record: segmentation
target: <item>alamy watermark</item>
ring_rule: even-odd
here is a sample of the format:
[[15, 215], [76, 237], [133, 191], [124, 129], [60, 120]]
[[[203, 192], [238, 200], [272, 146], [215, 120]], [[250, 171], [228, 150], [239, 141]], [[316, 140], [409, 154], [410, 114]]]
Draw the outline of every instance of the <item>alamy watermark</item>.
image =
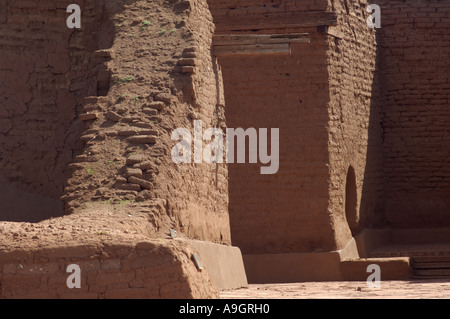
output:
[[[375, 28], [381, 28], [381, 9], [379, 5], [375, 4], [371, 4], [366, 7], [366, 12], [370, 13], [370, 15], [366, 21], [368, 27], [372, 29]], [[79, 5], [75, 4], [70, 4], [67, 8], [67, 12], [72, 14], [67, 18], [66, 24], [69, 29], [77, 28], [81, 28], [81, 9]]]
[[81, 269], [79, 265], [75, 264], [71, 264], [70, 266], [69, 264], [66, 270], [67, 273], [72, 273], [68, 277], [66, 281], [67, 287], [70, 289], [75, 289], [73, 288], [80, 289], [81, 287]]
[[72, 4], [67, 7], [66, 13], [67, 12], [72, 14], [67, 18], [66, 23], [67, 27], [70, 29], [77, 28], [81, 28], [81, 9], [79, 5], [75, 4]]
[[375, 288], [381, 288], [381, 269], [379, 265], [375, 264], [370, 264], [367, 268], [367, 273], [371, 273], [372, 274], [368, 276], [366, 283], [367, 283], [367, 287], [372, 289]]
[[366, 12], [371, 13], [369, 17], [367, 19], [367, 26], [372, 29], [375, 28], [381, 28], [381, 10], [379, 5], [375, 4], [371, 4], [366, 8]]
[[[201, 163], [246, 163], [246, 155], [248, 154], [248, 163], [258, 163], [258, 157], [261, 164], [267, 165], [260, 168], [261, 174], [277, 174], [279, 167], [279, 128], [271, 128], [270, 150], [270, 156], [268, 152], [268, 128], [260, 128], [258, 131], [254, 128], [248, 128], [245, 132], [243, 128], [227, 128], [225, 140], [223, 131], [218, 128], [207, 128], [203, 134], [203, 125], [201, 120], [194, 120], [194, 134], [193, 139], [190, 131], [186, 128], [178, 128], [174, 130], [171, 137], [173, 141], [179, 141], [172, 149], [171, 154], [173, 162], [179, 164], [183, 163], [188, 164], [193, 162], [198, 164]], [[208, 143], [203, 148], [203, 141]], [[248, 152], [246, 146], [248, 141]]]

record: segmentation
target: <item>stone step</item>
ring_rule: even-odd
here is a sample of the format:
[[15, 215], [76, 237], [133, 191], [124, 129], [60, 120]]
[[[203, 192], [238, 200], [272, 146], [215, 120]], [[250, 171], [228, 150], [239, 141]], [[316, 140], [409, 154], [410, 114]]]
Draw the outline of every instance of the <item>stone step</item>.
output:
[[450, 269], [450, 262], [413, 262], [413, 265], [414, 269]]
[[412, 260], [413, 262], [418, 263], [427, 263], [446, 262], [450, 262], [450, 258], [447, 256], [426, 256], [422, 257], [413, 257]]
[[413, 275], [414, 277], [421, 276], [433, 276], [446, 277], [450, 277], [450, 269], [413, 269]]
[[370, 257], [374, 258], [387, 257], [419, 257], [424, 258], [428, 257], [432, 258], [441, 257], [446, 258], [450, 257], [450, 244], [446, 243], [441, 243], [437, 244], [391, 244], [379, 247], [370, 251]]
[[430, 256], [420, 258], [411, 258], [411, 265], [413, 278], [420, 279], [448, 278], [450, 278], [450, 256], [435, 256], [437, 257]]

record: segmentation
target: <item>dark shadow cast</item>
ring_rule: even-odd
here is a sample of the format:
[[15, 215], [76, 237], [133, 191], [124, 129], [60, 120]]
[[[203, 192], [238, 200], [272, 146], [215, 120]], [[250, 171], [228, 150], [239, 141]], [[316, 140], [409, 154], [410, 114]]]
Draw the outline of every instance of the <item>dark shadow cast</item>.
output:
[[360, 200], [359, 219], [358, 232], [365, 228], [382, 228], [385, 224], [384, 208], [385, 202], [384, 175], [383, 160], [383, 142], [384, 130], [381, 117], [381, 106], [380, 65], [380, 51], [379, 42], [380, 32], [376, 30], [376, 41], [377, 45], [376, 52], [375, 71], [371, 90], [372, 94], [370, 102], [370, 108], [368, 134], [367, 155], [366, 159], [364, 177]]
[[[0, 90], [0, 94], [21, 99], [21, 103], [9, 103], [2, 105], [2, 119], [6, 111], [8, 124], [12, 127], [7, 131], [0, 131], [0, 221], [35, 222], [54, 217], [59, 217], [65, 214], [64, 202], [60, 199], [64, 195], [66, 184], [72, 173], [68, 167], [75, 157], [82, 154], [86, 145], [79, 139], [91, 126], [78, 120], [78, 115], [84, 112], [83, 107], [85, 97], [107, 95], [110, 83], [110, 74], [105, 63], [108, 58], [100, 55], [95, 55], [94, 51], [111, 47], [115, 31], [110, 16], [106, 13], [103, 0], [90, 3], [84, 2], [82, 6], [82, 29], [68, 29], [65, 24], [68, 13], [60, 7], [55, 13], [61, 19], [62, 25], [58, 28], [49, 23], [36, 24], [33, 39], [41, 36], [40, 40], [28, 40], [22, 36], [26, 50], [18, 54], [6, 47], [1, 48], [0, 78], [6, 78], [5, 94]], [[11, 12], [6, 11], [0, 29], [9, 32], [17, 28], [10, 16]], [[132, 1], [123, 1], [121, 7]], [[26, 25], [24, 29], [16, 32], [26, 32]], [[65, 83], [69, 83], [69, 87], [64, 87]]]

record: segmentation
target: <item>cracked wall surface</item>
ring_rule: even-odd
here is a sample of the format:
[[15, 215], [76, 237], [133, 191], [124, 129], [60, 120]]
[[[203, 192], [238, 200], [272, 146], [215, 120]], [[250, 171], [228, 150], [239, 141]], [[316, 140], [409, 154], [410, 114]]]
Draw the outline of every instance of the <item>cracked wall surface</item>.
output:
[[[60, 216], [64, 209], [59, 197], [63, 196], [65, 181], [71, 175], [68, 167], [81, 145], [80, 140], [83, 124], [77, 120], [77, 115], [80, 111], [84, 97], [90, 94], [97, 94], [97, 79], [100, 62], [88, 54], [99, 48], [101, 24], [103, 14], [101, 2], [83, 1], [85, 27], [81, 32], [65, 28], [67, 1], [1, 1], [2, 17], [0, 25], [0, 46], [1, 50], [0, 69], [0, 166], [0, 188], [13, 196], [2, 197], [1, 201], [10, 202], [21, 202], [17, 209], [4, 207], [0, 212], [0, 220], [23, 220], [36, 221], [53, 216]], [[43, 207], [39, 208], [41, 202]]]

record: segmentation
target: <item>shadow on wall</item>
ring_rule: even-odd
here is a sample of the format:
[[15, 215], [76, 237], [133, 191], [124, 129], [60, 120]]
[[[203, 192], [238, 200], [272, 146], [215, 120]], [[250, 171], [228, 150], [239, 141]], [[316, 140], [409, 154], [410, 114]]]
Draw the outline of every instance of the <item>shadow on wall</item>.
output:
[[348, 223], [353, 237], [358, 231], [358, 219], [357, 206], [358, 208], [357, 201], [357, 192], [356, 177], [354, 168], [351, 165], [348, 170], [346, 181], [345, 198], [345, 210], [346, 218]]
[[[374, 228], [383, 227], [385, 223], [385, 214], [384, 210], [385, 202], [384, 176], [383, 159], [383, 150], [382, 150], [384, 135], [384, 130], [381, 117], [380, 55], [379, 41], [380, 32], [376, 32], [376, 41], [377, 45], [376, 52], [375, 70], [372, 84], [369, 119], [367, 152], [364, 176], [363, 184], [361, 194], [359, 218], [357, 230], [358, 232], [365, 228]], [[356, 228], [352, 228], [352, 234], [355, 235]]]
[[[68, 15], [65, 8], [49, 9], [42, 9], [37, 1], [25, 11], [20, 9], [21, 4], [10, 0], [5, 0], [5, 5], [0, 18], [0, 41], [8, 40], [12, 45], [0, 47], [0, 181], [0, 221], [35, 222], [52, 217], [64, 215], [63, 203], [60, 199], [64, 192], [65, 184], [71, 173], [68, 166], [82, 150], [84, 146], [80, 138], [89, 127], [78, 120], [78, 114], [83, 112], [84, 97], [91, 95], [107, 95], [110, 77], [101, 58], [90, 58], [89, 54], [96, 50], [110, 47], [113, 39], [109, 17], [105, 14], [102, 0], [84, 0], [79, 3], [82, 8], [82, 28], [78, 30], [65, 28], [66, 19]], [[36, 21], [31, 28], [26, 16], [32, 14]], [[47, 21], [48, 16], [52, 16], [51, 21]]]
[[63, 215], [63, 205], [60, 200], [46, 197], [43, 196], [22, 191], [11, 185], [0, 183], [0, 216], [2, 221], [19, 222], [25, 221], [30, 222], [38, 222], [53, 217]]

